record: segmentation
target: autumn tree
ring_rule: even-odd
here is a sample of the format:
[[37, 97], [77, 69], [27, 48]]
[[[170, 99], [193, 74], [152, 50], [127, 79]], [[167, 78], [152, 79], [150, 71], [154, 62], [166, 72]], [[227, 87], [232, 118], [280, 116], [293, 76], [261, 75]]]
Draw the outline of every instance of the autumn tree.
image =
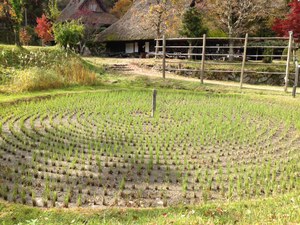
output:
[[13, 30], [13, 23], [14, 13], [11, 6], [7, 0], [3, 0], [3, 2], [0, 2], [0, 18], [3, 20], [0, 22], [5, 21], [5, 23], [9, 25], [12, 30]]
[[111, 10], [111, 13], [117, 17], [117, 18], [121, 18], [128, 10], [132, 5], [133, 1], [134, 0], [120, 0], [116, 2], [114, 6]]
[[44, 13], [41, 18], [38, 18], [36, 19], [37, 25], [35, 29], [36, 32], [38, 36], [42, 41], [43, 45], [44, 45], [49, 42], [53, 40], [53, 36], [52, 25], [50, 21], [49, 21], [45, 15]]
[[28, 45], [30, 43], [32, 36], [28, 30], [24, 27], [25, 28], [21, 28], [20, 33], [19, 32], [20, 41], [22, 44], [23, 45]]
[[[208, 10], [210, 18], [214, 18], [215, 24], [223, 31], [227, 34], [229, 38], [238, 37], [242, 36], [246, 33], [254, 29], [257, 24], [257, 20], [268, 16], [272, 12], [274, 8], [280, 8], [285, 4], [283, 0], [275, 0], [271, 2], [267, 0], [209, 0], [206, 6]], [[233, 58], [233, 42], [231, 39], [230, 44], [231, 47], [229, 55], [231, 61]]]
[[15, 40], [15, 44], [20, 45], [19, 33], [20, 31], [21, 25], [23, 18], [23, 13], [22, 15], [23, 9], [23, 0], [2, 0], [4, 1], [0, 3], [0, 14], [6, 18], [10, 26], [14, 32]]
[[289, 31], [293, 31], [293, 34], [295, 38], [300, 38], [300, 2], [297, 0], [293, 0], [290, 4], [289, 2], [290, 11], [285, 17], [284, 19], [277, 18], [274, 22], [274, 24], [272, 28], [279, 36], [287, 36], [289, 35]]
[[[149, 11], [142, 16], [143, 20], [140, 25], [143, 26], [145, 22], [146, 26], [144, 28], [146, 31], [150, 27], [154, 27], [155, 31], [155, 37], [160, 38], [164, 35], [177, 35], [179, 29], [181, 24], [181, 19], [184, 12], [185, 6], [185, 0], [154, 0], [149, 3], [149, 0], [142, 0], [146, 6], [150, 5]], [[159, 42], [157, 39], [156, 45], [159, 46]], [[156, 56], [158, 52], [158, 48], [156, 48]]]
[[23, 19], [23, 0], [8, 0], [10, 4], [13, 11], [12, 18], [14, 22], [15, 41], [16, 46], [17, 45], [21, 45], [19, 37], [19, 33], [20, 33], [21, 26]]

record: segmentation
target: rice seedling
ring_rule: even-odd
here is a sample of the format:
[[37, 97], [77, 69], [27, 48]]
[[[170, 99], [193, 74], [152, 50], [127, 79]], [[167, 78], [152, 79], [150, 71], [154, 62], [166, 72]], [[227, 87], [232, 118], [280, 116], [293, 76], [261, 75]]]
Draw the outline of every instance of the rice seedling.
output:
[[[51, 206], [64, 205], [63, 207], [86, 206], [90, 198], [95, 205], [107, 205], [116, 200], [118, 206], [127, 206], [129, 201], [142, 201], [150, 205], [156, 205], [156, 198], [163, 192], [163, 205], [175, 205], [181, 202], [194, 203], [196, 199], [202, 201], [236, 199], [246, 199], [290, 192], [299, 189], [298, 173], [299, 169], [299, 157], [298, 144], [300, 140], [299, 128], [293, 123], [299, 114], [299, 108], [287, 104], [267, 103], [239, 96], [160, 92], [157, 114], [154, 118], [150, 117], [151, 95], [145, 91], [119, 91], [102, 93], [86, 93], [20, 103], [0, 109], [0, 178], [5, 186], [0, 188], [0, 197], [7, 200], [37, 206], [36, 200], [42, 198], [45, 205], [51, 202]], [[30, 190], [31, 202], [26, 199], [26, 190]], [[119, 193], [123, 196], [127, 196], [128, 201], [120, 201]]]

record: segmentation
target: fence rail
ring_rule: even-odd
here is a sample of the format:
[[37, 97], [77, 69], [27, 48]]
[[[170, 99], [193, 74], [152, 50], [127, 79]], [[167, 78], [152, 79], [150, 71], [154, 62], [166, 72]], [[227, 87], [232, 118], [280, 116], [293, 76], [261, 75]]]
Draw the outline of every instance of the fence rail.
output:
[[[296, 68], [295, 73], [291, 72], [291, 66], [292, 62], [296, 62], [296, 57], [295, 53], [296, 47], [295, 40], [293, 37], [293, 32], [289, 32], [289, 37], [249, 37], [247, 33], [244, 38], [234, 38], [222, 37], [212, 38], [204, 36], [197, 38], [166, 38], [164, 35], [163, 38], [156, 39], [157, 43], [155, 54], [155, 57], [162, 56], [162, 68], [163, 78], [166, 78], [166, 71], [199, 72], [201, 83], [204, 83], [205, 73], [209, 72], [216, 73], [240, 73], [240, 88], [243, 88], [244, 78], [246, 73], [251, 73], [271, 75], [284, 75], [284, 91], [287, 91], [290, 76], [295, 75], [294, 85], [293, 89], [297, 89], [299, 72]], [[282, 71], [257, 71], [247, 69], [247, 66], [254, 66], [273, 66], [278, 68], [282, 67]], [[227, 65], [228, 67], [223, 70], [214, 68], [207, 68], [207, 65]], [[277, 63], [268, 63], [264, 62], [264, 58], [276, 59], [280, 61]], [[195, 68], [184, 68], [183, 64], [194, 64]], [[179, 67], [170, 69], [166, 66], [172, 64]], [[167, 58], [178, 59], [175, 61], [167, 60]], [[299, 63], [294, 67], [299, 68]], [[283, 71], [283, 66], [286, 69]]]

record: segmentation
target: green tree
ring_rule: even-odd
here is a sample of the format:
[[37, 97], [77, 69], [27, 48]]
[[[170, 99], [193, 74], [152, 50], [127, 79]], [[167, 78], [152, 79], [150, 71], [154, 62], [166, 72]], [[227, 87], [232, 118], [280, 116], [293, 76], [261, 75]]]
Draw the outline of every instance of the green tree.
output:
[[[191, 8], [190, 8], [184, 13], [182, 22], [182, 26], [179, 32], [182, 36], [193, 38], [197, 37], [201, 37], [203, 34], [207, 34], [208, 32], [208, 28], [203, 24], [203, 20], [202, 13], [197, 8], [193, 7]], [[189, 54], [189, 58], [191, 58], [190, 55], [191, 54], [193, 50], [192, 45], [196, 44], [196, 42], [194, 41], [189, 41], [190, 48], [188, 54]]]
[[184, 13], [182, 23], [182, 27], [180, 30], [180, 35], [187, 37], [200, 37], [208, 32], [208, 28], [204, 26], [203, 21], [202, 13], [197, 9], [193, 7], [194, 8], [190, 8]]
[[53, 28], [54, 38], [57, 43], [65, 49], [69, 49], [77, 50], [79, 46], [81, 40], [83, 39], [84, 35], [84, 25], [83, 25], [78, 21], [73, 20], [73, 21], [61, 23], [54, 24]]

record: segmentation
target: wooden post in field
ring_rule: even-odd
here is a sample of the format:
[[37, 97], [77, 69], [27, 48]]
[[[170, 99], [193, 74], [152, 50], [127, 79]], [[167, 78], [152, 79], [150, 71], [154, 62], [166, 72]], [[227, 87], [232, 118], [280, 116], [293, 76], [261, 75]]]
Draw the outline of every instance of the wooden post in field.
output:
[[293, 33], [291, 30], [289, 33], [289, 41], [288, 48], [287, 59], [286, 68], [285, 83], [284, 91], [287, 92], [289, 79], [290, 62], [290, 60], [292, 51], [292, 47]]
[[299, 65], [298, 61], [295, 61], [295, 80], [293, 88], [293, 92], [292, 94], [295, 99], [296, 96], [296, 90], [298, 86], [299, 78]]
[[201, 80], [201, 84], [205, 83], [204, 82], [205, 66], [205, 59], [206, 43], [206, 34], [204, 34], [203, 37], [202, 53], [201, 70], [200, 78]]
[[156, 109], [156, 104], [157, 90], [154, 89], [153, 92], [152, 107], [152, 112], [151, 116], [154, 117]]
[[248, 37], [248, 32], [245, 37], [244, 48], [243, 56], [242, 65], [240, 79], [240, 87], [242, 90], [244, 77], [245, 66], [247, 58], [247, 53]]
[[166, 38], [164, 34], [163, 37], [163, 61], [162, 65], [163, 63], [162, 68], [163, 66], [162, 70], [163, 68], [163, 79], [165, 79], [166, 69]]

